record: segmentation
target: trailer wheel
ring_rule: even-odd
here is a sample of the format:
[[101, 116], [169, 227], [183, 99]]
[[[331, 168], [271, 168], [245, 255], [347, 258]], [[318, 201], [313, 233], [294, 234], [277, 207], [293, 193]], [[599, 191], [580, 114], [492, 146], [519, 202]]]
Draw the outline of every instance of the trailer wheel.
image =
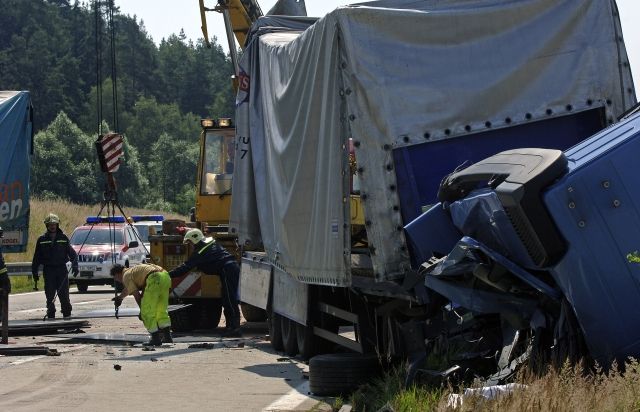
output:
[[307, 326], [296, 323], [296, 333], [298, 352], [303, 360], [307, 360], [313, 356], [317, 353], [317, 344], [319, 338], [314, 335], [312, 326]]
[[216, 299], [212, 300], [209, 300], [198, 303], [195, 307], [198, 317], [198, 323], [197, 327], [200, 329], [216, 329], [218, 326], [221, 318], [222, 310], [222, 303], [220, 299]]
[[79, 293], [86, 293], [88, 290], [88, 282], [80, 281], [76, 281], [76, 286]]
[[241, 303], [241, 308], [242, 314], [246, 321], [251, 322], [262, 322], [266, 320], [267, 316], [266, 311], [258, 307], [245, 303]]
[[193, 322], [192, 311], [191, 307], [187, 307], [169, 312], [171, 323], [171, 327], [172, 331], [177, 332], [185, 332], [193, 330], [194, 327]]
[[374, 377], [379, 375], [381, 369], [376, 355], [364, 355], [357, 353], [334, 353], [332, 354], [323, 354], [312, 357], [309, 362], [309, 379], [310, 391], [318, 396], [332, 396], [345, 395], [351, 393], [361, 385], [368, 382]]
[[271, 317], [267, 319], [271, 344], [274, 350], [279, 351], [283, 351], [284, 347], [282, 339], [281, 324], [281, 316], [274, 312], [271, 312]]
[[296, 322], [293, 321], [281, 315], [281, 332], [283, 344], [283, 349], [285, 354], [289, 356], [294, 356], [298, 353], [298, 349], [296, 331]]

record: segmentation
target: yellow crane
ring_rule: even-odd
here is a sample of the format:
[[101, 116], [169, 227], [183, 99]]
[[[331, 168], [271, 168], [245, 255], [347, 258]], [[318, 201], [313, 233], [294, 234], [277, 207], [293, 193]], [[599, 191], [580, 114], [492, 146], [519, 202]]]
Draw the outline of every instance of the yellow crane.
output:
[[[231, 185], [233, 172], [235, 129], [230, 119], [201, 119], [200, 150], [196, 182], [196, 193], [195, 206], [192, 216], [192, 225], [200, 228], [230, 251], [236, 251], [236, 235], [228, 232], [231, 198]], [[221, 314], [221, 284], [218, 276], [205, 276], [195, 270], [172, 282], [172, 293], [170, 300], [172, 304], [187, 303], [192, 305], [186, 310], [172, 312], [172, 323], [174, 331], [182, 331], [197, 328], [211, 329], [217, 327]], [[210, 48], [205, 12], [210, 11], [220, 12], [224, 19], [231, 58], [234, 66], [233, 85], [237, 91], [238, 68], [237, 49], [235, 39], [243, 49], [252, 23], [262, 16], [262, 12], [256, 0], [218, 0], [213, 8], [205, 7], [204, 0], [199, 0], [202, 23], [202, 30], [206, 44]], [[150, 237], [151, 260], [167, 269], [172, 269], [188, 258], [192, 251], [191, 244], [184, 245], [182, 235], [175, 233], [166, 233]], [[264, 319], [264, 312], [247, 306], [243, 304], [242, 308], [245, 319], [251, 321]]]
[[239, 73], [238, 64], [237, 50], [234, 39], [236, 39], [241, 48], [244, 48], [247, 37], [251, 26], [257, 19], [263, 15], [261, 8], [255, 0], [218, 0], [216, 6], [212, 8], [207, 8], [204, 3], [204, 0], [199, 0], [203, 37], [204, 35], [205, 43], [210, 48], [206, 19], [206, 11], [213, 11], [221, 13], [224, 20], [230, 54], [234, 68], [233, 84], [237, 91], [237, 77]]

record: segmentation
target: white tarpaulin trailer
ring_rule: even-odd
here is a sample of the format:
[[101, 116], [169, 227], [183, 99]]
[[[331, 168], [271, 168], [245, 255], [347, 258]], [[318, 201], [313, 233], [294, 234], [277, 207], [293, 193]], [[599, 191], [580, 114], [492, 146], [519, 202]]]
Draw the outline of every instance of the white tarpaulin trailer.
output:
[[339, 8], [318, 20], [281, 18], [260, 21], [241, 59], [241, 87], [237, 102], [237, 146], [231, 224], [242, 244], [263, 245], [270, 260], [299, 280], [316, 284], [345, 286], [351, 283], [348, 139], [354, 140], [374, 276], [378, 280], [395, 279], [409, 268], [410, 257], [402, 227], [407, 224], [397, 206], [401, 203], [393, 153], [397, 148], [458, 138], [490, 129], [495, 130], [601, 107], [609, 123], [635, 103], [635, 94], [614, 0], [531, 0], [509, 1], [483, 0], [445, 1], [381, 1]]

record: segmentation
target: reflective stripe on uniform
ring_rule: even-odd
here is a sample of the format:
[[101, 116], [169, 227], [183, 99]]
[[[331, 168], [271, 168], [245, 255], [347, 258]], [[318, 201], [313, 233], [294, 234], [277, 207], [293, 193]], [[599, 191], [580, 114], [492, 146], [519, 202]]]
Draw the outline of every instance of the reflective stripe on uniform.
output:
[[0, 269], [0, 274], [3, 274], [8, 272], [8, 270], [6, 267], [2, 269]]
[[209, 243], [202, 248], [198, 251], [198, 254], [202, 254], [203, 251], [207, 248], [211, 246], [214, 246], [212, 245], [216, 242], [213, 242], [213, 241]]

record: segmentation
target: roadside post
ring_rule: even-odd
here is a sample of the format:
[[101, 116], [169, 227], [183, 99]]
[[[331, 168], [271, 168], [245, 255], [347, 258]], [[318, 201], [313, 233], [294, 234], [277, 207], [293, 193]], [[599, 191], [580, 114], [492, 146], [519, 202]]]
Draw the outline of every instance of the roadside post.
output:
[[8, 296], [9, 295], [4, 289], [0, 289], [0, 310], [2, 314], [2, 337], [0, 343], [4, 344], [8, 344]]

